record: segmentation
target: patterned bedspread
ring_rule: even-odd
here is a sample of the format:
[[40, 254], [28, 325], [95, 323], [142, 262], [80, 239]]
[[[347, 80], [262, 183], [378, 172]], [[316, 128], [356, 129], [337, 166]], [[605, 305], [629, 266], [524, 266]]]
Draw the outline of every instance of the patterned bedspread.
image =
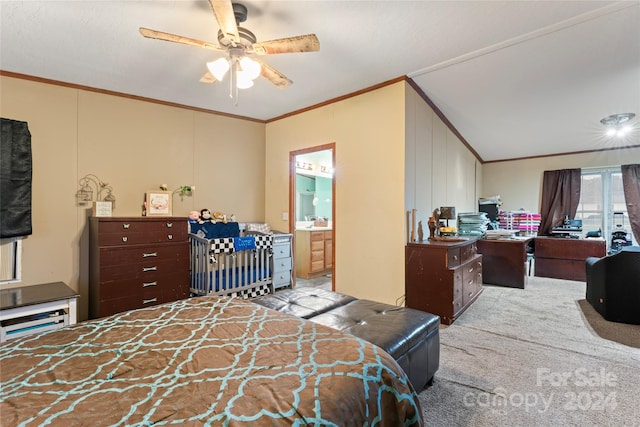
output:
[[0, 344], [0, 411], [3, 426], [73, 425], [193, 425], [266, 426], [281, 425], [362, 426], [422, 426], [418, 400], [404, 373], [389, 355], [377, 347], [354, 336], [272, 310], [244, 300], [215, 297], [198, 297], [82, 323], [61, 330], [16, 339]]

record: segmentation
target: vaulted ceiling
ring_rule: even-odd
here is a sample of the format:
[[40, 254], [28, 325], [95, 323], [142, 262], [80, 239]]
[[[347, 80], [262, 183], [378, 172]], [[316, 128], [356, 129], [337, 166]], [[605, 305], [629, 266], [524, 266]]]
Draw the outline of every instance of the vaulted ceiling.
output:
[[293, 81], [293, 85], [281, 90], [260, 77], [252, 88], [240, 91], [237, 105], [229, 97], [228, 81], [208, 85], [199, 81], [206, 69], [206, 63], [222, 55], [207, 49], [141, 37], [138, 28], [145, 27], [216, 43], [218, 26], [208, 0], [152, 1], [125, 0], [121, 1], [1, 1], [0, 6], [0, 70], [164, 101], [261, 120], [268, 120], [407, 75], [427, 95], [484, 161], [489, 161], [640, 145], [638, 117], [632, 122], [636, 130], [622, 139], [606, 137], [600, 119], [611, 114], [632, 112], [640, 116], [640, 1], [365, 1], [274, 1], [240, 0], [248, 9], [248, 20], [240, 25], [253, 31], [259, 41], [315, 33], [320, 41], [320, 52], [270, 55], [260, 58]]

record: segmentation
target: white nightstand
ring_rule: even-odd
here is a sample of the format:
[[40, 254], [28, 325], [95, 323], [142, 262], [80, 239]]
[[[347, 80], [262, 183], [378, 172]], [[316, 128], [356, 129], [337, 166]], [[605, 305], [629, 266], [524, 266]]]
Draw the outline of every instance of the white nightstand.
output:
[[0, 290], [0, 343], [10, 339], [63, 327], [77, 322], [77, 299], [80, 295], [62, 282], [55, 282], [43, 284], [4, 289]]

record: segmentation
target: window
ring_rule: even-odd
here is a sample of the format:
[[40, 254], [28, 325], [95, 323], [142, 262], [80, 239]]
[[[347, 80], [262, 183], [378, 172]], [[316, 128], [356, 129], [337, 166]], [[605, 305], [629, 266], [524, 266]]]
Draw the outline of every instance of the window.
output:
[[0, 284], [16, 282], [21, 280], [21, 246], [22, 242], [20, 238], [13, 238], [9, 239], [0, 239]]
[[613, 230], [614, 231], [623, 229], [630, 232], [630, 225], [624, 196], [621, 171], [620, 167], [611, 167], [613, 168], [583, 169], [581, 179], [581, 195], [576, 218], [583, 220], [583, 232], [601, 230], [603, 238], [607, 240], [609, 246]]

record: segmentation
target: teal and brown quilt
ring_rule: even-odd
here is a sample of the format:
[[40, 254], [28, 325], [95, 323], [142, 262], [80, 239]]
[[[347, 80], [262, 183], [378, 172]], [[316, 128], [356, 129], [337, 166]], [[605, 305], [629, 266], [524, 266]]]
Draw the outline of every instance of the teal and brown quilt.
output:
[[379, 348], [357, 337], [239, 299], [212, 296], [194, 298], [123, 313], [97, 320], [84, 322], [55, 331], [14, 339], [0, 345], [0, 412], [3, 426], [101, 426], [105, 425], [254, 426], [283, 426], [306, 425], [329, 426], [421, 426], [422, 422], [418, 399], [406, 376], [390, 355]]

